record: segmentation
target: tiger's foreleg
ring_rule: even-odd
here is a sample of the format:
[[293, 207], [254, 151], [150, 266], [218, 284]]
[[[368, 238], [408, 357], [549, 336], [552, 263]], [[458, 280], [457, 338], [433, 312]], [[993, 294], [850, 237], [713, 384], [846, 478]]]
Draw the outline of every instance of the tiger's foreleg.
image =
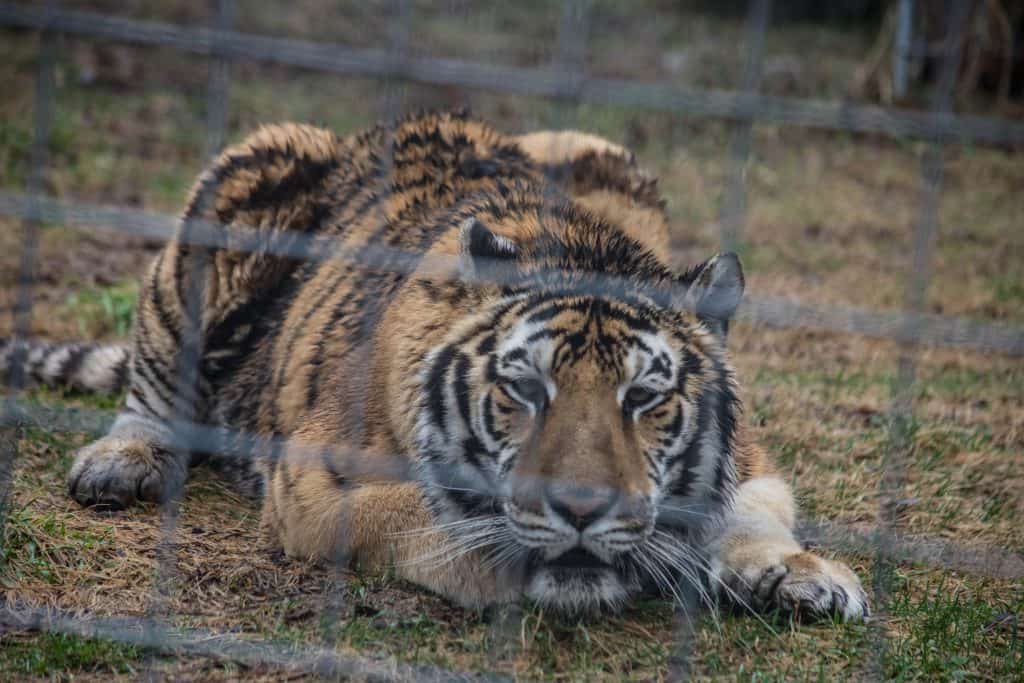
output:
[[778, 477], [767, 475], [750, 479], [741, 484], [722, 534], [715, 543], [712, 564], [713, 579], [718, 585], [720, 594], [737, 605], [761, 612], [779, 610], [812, 619], [837, 615], [847, 620], [859, 620], [869, 614], [867, 597], [856, 574], [844, 564], [804, 550], [794, 536], [796, 505], [788, 486]]
[[[161, 502], [175, 495], [186, 479], [190, 455], [182, 437], [188, 434], [182, 425], [193, 421], [199, 400], [199, 342], [185, 339], [184, 310], [179, 299], [174, 275], [184, 270], [175, 263], [182, 255], [181, 249], [174, 243], [168, 245], [152, 266], [140, 290], [131, 356], [128, 366], [129, 386], [124, 406], [107, 435], [77, 451], [67, 479], [69, 494], [81, 504], [119, 509], [140, 501]], [[191, 355], [192, 368], [183, 367]], [[190, 348], [191, 354], [182, 353], [182, 348]]]
[[[277, 237], [310, 229], [321, 187], [337, 152], [335, 136], [328, 131], [290, 124], [264, 127], [239, 144], [227, 149], [198, 179], [184, 213], [182, 232], [165, 247], [143, 280], [137, 306], [127, 401], [108, 435], [78, 451], [67, 481], [70, 495], [84, 505], [128, 506], [138, 501], [160, 502], [176, 494], [185, 480], [193, 445], [199, 451], [218, 444], [196, 443], [190, 425], [204, 420], [215, 397], [204, 371], [233, 356], [232, 339], [245, 332], [247, 320], [232, 315], [246, 303], [272, 288], [294, 268], [294, 261], [252, 246], [272, 243]], [[206, 232], [230, 227], [224, 232], [225, 246], [206, 248], [202, 239], [190, 240], [190, 230]], [[242, 248], [232, 248], [235, 239]]]
[[263, 525], [272, 540], [290, 556], [318, 560], [375, 572], [392, 572], [400, 578], [421, 586], [465, 607], [479, 607], [513, 601], [521, 594], [521, 587], [513, 580], [502, 577], [486, 568], [479, 552], [467, 551], [443, 530], [437, 529], [417, 484], [409, 481], [352, 482], [342, 477], [318, 458], [308, 459], [285, 457], [274, 469], [264, 502]]

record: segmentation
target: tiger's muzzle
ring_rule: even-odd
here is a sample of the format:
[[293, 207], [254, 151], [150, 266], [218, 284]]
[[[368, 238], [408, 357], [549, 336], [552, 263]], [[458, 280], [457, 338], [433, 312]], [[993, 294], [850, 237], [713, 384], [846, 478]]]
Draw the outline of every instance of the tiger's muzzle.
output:
[[574, 558], [582, 568], [590, 569], [603, 564], [611, 568], [617, 558], [644, 543], [653, 530], [655, 521], [652, 507], [623, 494], [618, 489], [579, 486], [557, 483], [548, 483], [531, 488], [529, 496], [518, 495], [508, 500], [505, 509], [513, 534], [519, 543], [534, 550], [541, 563], [556, 563], [559, 567], [572, 568]]

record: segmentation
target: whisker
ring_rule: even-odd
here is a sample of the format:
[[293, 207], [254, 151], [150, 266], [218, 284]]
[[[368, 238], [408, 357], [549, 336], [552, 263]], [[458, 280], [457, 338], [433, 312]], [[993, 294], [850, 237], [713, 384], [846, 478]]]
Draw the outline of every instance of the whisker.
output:
[[677, 583], [672, 577], [671, 569], [655, 554], [649, 545], [640, 546], [639, 552], [635, 556], [641, 565], [661, 589], [671, 594], [674, 604], [678, 604], [681, 608], [686, 603], [677, 589]]
[[441, 545], [415, 557], [396, 563], [400, 566], [412, 566], [432, 562], [426, 567], [436, 568], [455, 561], [470, 552], [505, 541], [511, 535], [506, 527], [493, 526], [495, 527], [481, 529], [455, 537], [449, 536]]
[[496, 552], [490, 553], [488, 558], [483, 565], [486, 570], [496, 570], [513, 561], [525, 551], [522, 547], [515, 543], [507, 543]]
[[671, 567], [674, 567], [693, 587], [698, 593], [701, 599], [708, 606], [713, 608], [715, 604], [711, 597], [703, 585], [698, 574], [690, 567], [690, 563], [683, 558], [678, 558], [673, 556], [671, 549], [664, 546], [663, 542], [656, 538], [652, 538], [650, 545], [652, 553], [661, 558]]
[[698, 574], [689, 566], [689, 562], [673, 555], [670, 548], [664, 546], [663, 542], [652, 537], [650, 547], [652, 555], [660, 559], [659, 564], [663, 563], [669, 567], [675, 568], [689, 583], [697, 592], [699, 597], [709, 608], [709, 612], [717, 630], [721, 633], [721, 624], [715, 609], [715, 602], [704, 586]]
[[400, 566], [410, 566], [423, 565], [429, 569], [436, 569], [451, 563], [476, 550], [493, 545], [495, 541], [488, 536], [468, 545], [454, 544], [423, 555], [419, 556], [397, 563]]
[[677, 512], [687, 516], [701, 517], [707, 519], [716, 519], [718, 516], [694, 509], [663, 504], [659, 504], [657, 507], [659, 513], [663, 511]]
[[423, 535], [430, 532], [443, 531], [449, 531], [464, 528], [473, 528], [492, 525], [497, 526], [503, 524], [503, 517], [496, 515], [484, 517], [480, 517], [472, 518], [411, 529], [388, 533], [388, 537], [397, 537]]
[[483, 492], [479, 489], [462, 488], [458, 487], [446, 486], [442, 484], [433, 484], [434, 487], [446, 490], [458, 492], [466, 492], [471, 493], [480, 494]]
[[642, 547], [639, 552], [635, 556], [643, 569], [654, 579], [659, 588], [670, 593], [674, 603], [683, 604], [683, 600], [676, 589], [675, 583], [671, 578], [670, 571], [662, 563], [652, 556], [646, 547]]
[[[687, 546], [680, 540], [670, 534], [662, 532], [654, 539], [657, 548], [667, 555], [668, 560], [675, 560], [679, 567], [680, 571], [689, 570], [692, 565], [696, 565], [697, 569], [701, 569], [710, 575], [711, 571], [710, 565], [695, 551]], [[717, 603], [706, 591], [702, 589], [702, 598], [706, 600], [709, 605], [713, 606]], [[690, 571], [690, 581], [699, 581], [699, 576]]]
[[482, 528], [463, 533], [455, 534], [446, 534], [440, 539], [441, 545], [450, 544], [463, 545], [468, 543], [472, 543], [480, 539], [486, 538], [500, 532], [501, 528]]
[[683, 558], [688, 560], [700, 566], [706, 573], [729, 597], [746, 610], [773, 634], [777, 633], [775, 629], [762, 618], [756, 610], [713, 571], [708, 561], [699, 555], [697, 551], [682, 540], [661, 530], [656, 530], [655, 534], [661, 538], [666, 539], [672, 544], [666, 548], [683, 554]]

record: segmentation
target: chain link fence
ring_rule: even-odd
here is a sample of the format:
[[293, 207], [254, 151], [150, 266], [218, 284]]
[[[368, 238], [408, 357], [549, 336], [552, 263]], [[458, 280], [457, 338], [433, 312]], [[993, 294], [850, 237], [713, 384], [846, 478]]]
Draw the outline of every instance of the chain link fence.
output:
[[[722, 246], [729, 249], [741, 239], [746, 211], [746, 168], [752, 151], [752, 129], [762, 123], [923, 140], [928, 145], [920, 163], [920, 189], [902, 312], [898, 313], [808, 304], [795, 299], [751, 296], [743, 304], [737, 317], [758, 326], [823, 330], [893, 340], [902, 346], [890, 408], [888, 442], [880, 484], [879, 526], [872, 534], [822, 521], [805, 523], [802, 536], [816, 545], [874, 555], [876, 608], [884, 613], [893, 563], [914, 562], [986, 576], [1024, 580], [1024, 557], [1002, 549], [964, 549], [945, 539], [910, 536], [899, 531], [892, 506], [907, 468], [908, 428], [918, 352], [922, 344], [1024, 357], [1024, 328], [928, 313], [924, 305], [934, 256], [945, 146], [951, 145], [1019, 145], [1024, 143], [1024, 124], [1000, 119], [955, 114], [951, 109], [961, 42], [956, 35], [947, 36], [943, 69], [929, 111], [900, 110], [847, 102], [831, 102], [760, 94], [765, 40], [771, 17], [770, 0], [750, 0], [741, 86], [738, 91], [687, 89], [673, 85], [591, 77], [584, 70], [588, 2], [565, 0], [555, 59], [550, 68], [527, 68], [415, 56], [408, 50], [408, 3], [401, 2], [391, 45], [377, 50], [242, 33], [232, 29], [236, 9], [232, 0], [219, 0], [211, 27], [186, 26], [62, 9], [54, 2], [41, 7], [0, 3], [0, 25], [40, 32], [30, 175], [23, 193], [0, 191], [0, 215], [20, 220], [23, 233], [13, 338], [28, 339], [41, 225], [49, 223], [163, 240], [178, 236], [203, 247], [231, 245], [233, 249], [267, 249], [267, 245], [238, 227], [190, 222], [184, 229], [177, 217], [132, 208], [62, 200], [44, 193], [54, 102], [55, 40], [60, 35], [169, 48], [208, 57], [206, 155], [218, 152], [225, 142], [231, 62], [251, 60], [343, 75], [506, 93], [578, 103], [608, 104], [669, 112], [675, 115], [726, 120], [730, 124], [729, 171], [720, 220]], [[102, 618], [8, 605], [0, 606], [0, 625], [106, 638], [152, 649], [316, 674], [384, 680], [409, 679], [493, 678], [484, 674], [443, 670], [340, 655], [336, 651], [172, 627], [162, 592], [170, 590], [179, 494], [161, 507], [162, 547], [154, 593], [143, 618]], [[348, 259], [366, 267], [408, 273], [425, 267], [442, 277], [455, 271], [452, 264], [376, 244], [346, 252], [328, 248], [315, 237], [270, 246], [280, 254], [299, 259]], [[25, 377], [14, 377], [3, 407], [3, 425], [41, 424], [54, 431], [103, 433], [113, 414], [29, 403], [17, 396]], [[268, 446], [266, 437], [211, 428], [185, 419], [171, 424], [177, 449], [243, 453]], [[688, 676], [696, 596], [685, 593], [680, 600], [670, 675], [680, 680]], [[185, 338], [178, 368], [182, 385], [195, 384], [200, 340], [195, 330]], [[1, 500], [10, 487], [17, 440], [7, 440], [0, 469]], [[951, 27], [965, 27], [971, 3], [951, 2]], [[388, 475], [400, 479], [412, 476], [400, 463]], [[598, 292], [617, 287], [609, 278], [596, 286]], [[400, 114], [398, 97], [389, 97], [392, 114]], [[339, 561], [337, 583], [343, 586], [344, 574]], [[199, 291], [191, 291], [191, 301], [198, 304]]]

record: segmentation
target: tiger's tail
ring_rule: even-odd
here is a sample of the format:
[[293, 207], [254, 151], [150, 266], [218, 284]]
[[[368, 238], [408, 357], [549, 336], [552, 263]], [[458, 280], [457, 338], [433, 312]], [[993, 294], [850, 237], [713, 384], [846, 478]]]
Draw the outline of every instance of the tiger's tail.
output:
[[131, 352], [129, 345], [80, 342], [53, 343], [39, 340], [15, 340], [8, 338], [0, 338], [0, 384], [10, 385], [16, 382], [51, 387], [66, 387], [84, 392], [115, 393], [127, 387]]

